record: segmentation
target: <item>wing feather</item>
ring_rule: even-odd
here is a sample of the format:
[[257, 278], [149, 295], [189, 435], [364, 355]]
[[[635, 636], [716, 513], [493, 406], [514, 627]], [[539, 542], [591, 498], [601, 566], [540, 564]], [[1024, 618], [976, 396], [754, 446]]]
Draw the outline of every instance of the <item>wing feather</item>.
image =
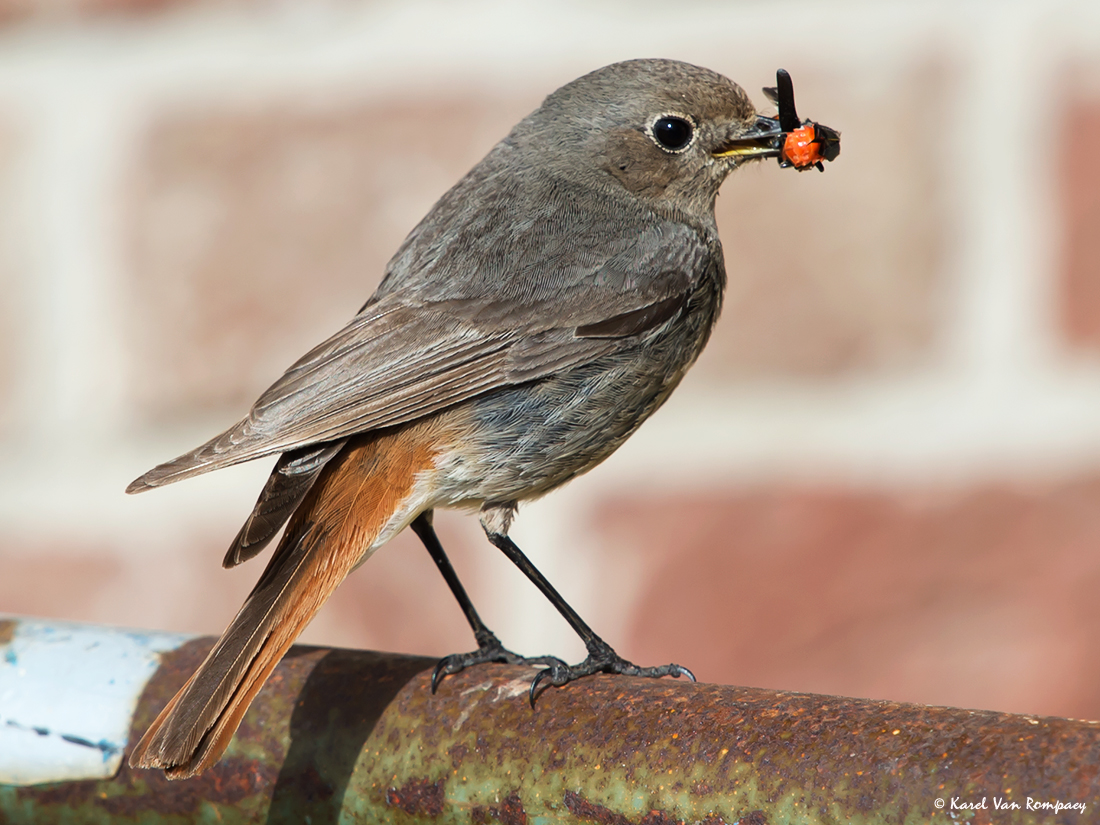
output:
[[340, 439], [358, 433], [395, 426], [433, 414], [493, 389], [533, 380], [601, 357], [674, 316], [686, 303], [686, 296], [696, 288], [713, 251], [687, 227], [663, 224], [649, 232], [640, 232], [635, 247], [590, 264], [584, 283], [572, 273], [570, 285], [557, 295], [520, 302], [491, 295], [476, 299], [450, 296], [435, 300], [416, 299], [411, 288], [377, 296], [348, 325], [301, 358], [259, 398], [247, 417], [211, 441], [142, 475], [126, 489], [132, 493], [268, 455]]

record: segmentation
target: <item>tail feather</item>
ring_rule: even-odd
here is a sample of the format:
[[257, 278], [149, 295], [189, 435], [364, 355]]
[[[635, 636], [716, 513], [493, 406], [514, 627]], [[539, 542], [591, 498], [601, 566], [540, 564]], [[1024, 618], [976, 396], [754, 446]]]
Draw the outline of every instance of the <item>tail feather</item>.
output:
[[326, 537], [313, 523], [295, 524], [240, 612], [207, 657], [138, 744], [130, 759], [132, 767], [162, 767], [173, 779], [191, 776], [210, 766], [224, 750], [253, 698], [290, 645], [359, 558], [362, 547], [341, 546], [329, 566], [317, 550]]
[[333, 460], [329, 461], [293, 516], [270, 562], [243, 607], [202, 664], [145, 733], [129, 757], [130, 767], [162, 768], [170, 778], [188, 778], [210, 767], [224, 752], [250, 704], [282, 656], [346, 575], [383, 539], [412, 520], [424, 506], [413, 494], [419, 474], [431, 468], [435, 453], [430, 442], [420, 440], [417, 425], [383, 436], [353, 438]]
[[297, 509], [313, 486], [326, 465], [346, 444], [347, 438], [338, 441], [288, 452], [281, 456], [259, 496], [252, 512], [233, 541], [223, 560], [223, 567], [231, 568], [253, 557], [262, 551]]

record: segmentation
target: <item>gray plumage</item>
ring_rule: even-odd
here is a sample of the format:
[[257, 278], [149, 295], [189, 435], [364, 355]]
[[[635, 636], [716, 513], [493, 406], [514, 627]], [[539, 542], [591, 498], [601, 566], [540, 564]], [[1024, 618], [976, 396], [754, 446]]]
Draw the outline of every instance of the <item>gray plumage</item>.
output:
[[[694, 293], [710, 293], [708, 318], [716, 318], [725, 273], [712, 207], [719, 185], [736, 162], [713, 159], [706, 151], [751, 129], [756, 113], [741, 88], [714, 72], [670, 61], [642, 60], [613, 65], [581, 78], [554, 93], [434, 206], [395, 254], [374, 297], [345, 328], [303, 357], [257, 401], [247, 418], [210, 442], [141, 476], [127, 490], [136, 492], [248, 460], [415, 420], [494, 390], [544, 378], [616, 353], [637, 352], [634, 340], [577, 335], [577, 329]], [[644, 132], [648, 121], [664, 112], [689, 113], [699, 124], [693, 154], [662, 152]], [[696, 351], [702, 340], [682, 343]], [[709, 324], [696, 331], [705, 338]]]
[[[289, 520], [289, 525], [257, 586], [206, 661], [153, 724], [131, 755], [130, 765], [163, 768], [172, 777], [190, 776], [216, 761], [269, 671], [343, 577], [403, 527], [413, 522], [466, 612], [480, 650], [441, 662], [451, 669], [514, 656], [481, 624], [429, 527], [433, 507], [482, 507], [481, 521], [491, 541], [523, 568], [586, 641], [590, 658], [572, 670], [553, 659], [554, 684], [600, 670], [658, 676], [689, 673], [678, 665], [641, 669], [622, 659], [584, 624], [506, 536], [517, 502], [543, 494], [603, 461], [666, 399], [701, 351], [717, 318], [726, 278], [714, 215], [716, 193], [727, 174], [748, 157], [776, 156], [774, 120], [762, 123], [741, 88], [714, 72], [674, 61], [640, 60], [606, 67], [568, 84], [547, 98], [431, 209], [389, 262], [378, 290], [347, 326], [300, 359], [260, 398], [244, 420], [199, 448], [144, 474], [127, 489], [136, 492], [262, 456], [282, 454], [224, 561], [229, 567], [256, 555]], [[655, 131], [663, 122], [674, 136], [665, 144]]]

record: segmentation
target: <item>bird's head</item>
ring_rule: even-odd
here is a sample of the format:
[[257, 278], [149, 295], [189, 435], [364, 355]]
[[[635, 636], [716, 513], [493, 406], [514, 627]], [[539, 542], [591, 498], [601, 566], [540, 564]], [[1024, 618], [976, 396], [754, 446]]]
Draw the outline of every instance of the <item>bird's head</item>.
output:
[[749, 161], [775, 156], [803, 169], [821, 159], [832, 160], [839, 151], [839, 134], [820, 126], [834, 138], [828, 152], [818, 152], [810, 163], [792, 163], [783, 152], [793, 114], [793, 91], [783, 89], [783, 72], [777, 97], [782, 114], [789, 108], [788, 121], [759, 114], [742, 88], [719, 73], [682, 62], [654, 58], [612, 64], [581, 77], [550, 94], [541, 107], [519, 124], [509, 139], [524, 153], [538, 153], [531, 161], [562, 175], [601, 187], [618, 187], [664, 211], [665, 207], [697, 215], [712, 215], [717, 190], [732, 170]]

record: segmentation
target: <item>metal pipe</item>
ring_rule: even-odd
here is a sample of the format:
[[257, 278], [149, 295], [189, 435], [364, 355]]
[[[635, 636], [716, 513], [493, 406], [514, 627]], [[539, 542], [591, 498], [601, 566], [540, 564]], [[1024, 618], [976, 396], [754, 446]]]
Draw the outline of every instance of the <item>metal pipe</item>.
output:
[[[444, 680], [435, 696], [429, 690], [433, 659], [296, 645], [280, 665], [250, 710], [226, 756], [210, 771], [192, 780], [171, 783], [156, 771], [131, 771], [120, 757], [111, 776], [16, 785], [0, 773], [0, 823], [217, 822], [225, 823], [430, 822], [514, 823], [557, 822], [662, 825], [674, 823], [922, 823], [926, 822], [1073, 823], [1100, 822], [1100, 723], [678, 682], [599, 676], [543, 692], [533, 710], [526, 700], [532, 669], [484, 665]], [[152, 637], [159, 664], [135, 694], [127, 738], [132, 743], [209, 650], [212, 638]], [[11, 719], [5, 710], [22, 660], [44, 627], [60, 626], [0, 619], [0, 717], [16, 730], [36, 723]], [[110, 638], [126, 631], [74, 626]]]

